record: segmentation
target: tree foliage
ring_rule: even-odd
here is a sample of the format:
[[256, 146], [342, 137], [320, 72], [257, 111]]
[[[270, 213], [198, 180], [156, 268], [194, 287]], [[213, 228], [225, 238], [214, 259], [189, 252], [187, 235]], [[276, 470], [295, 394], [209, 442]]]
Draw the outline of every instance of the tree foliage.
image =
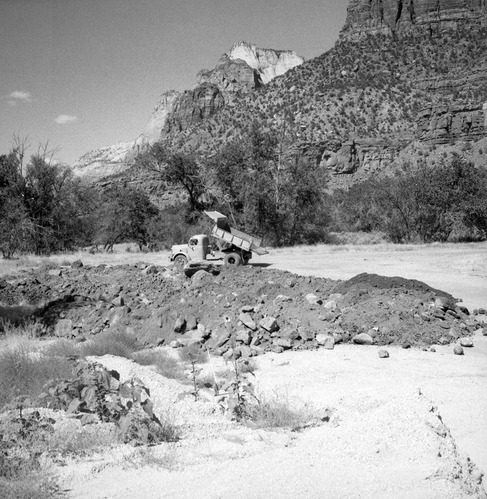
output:
[[447, 241], [458, 227], [463, 227], [482, 238], [487, 238], [487, 168], [479, 168], [455, 154], [450, 161], [446, 161], [435, 167], [423, 165], [414, 169], [409, 166], [403, 173], [398, 176], [371, 180], [355, 185], [347, 191], [339, 191], [334, 194], [333, 201], [337, 207], [335, 211], [337, 227], [343, 230], [382, 230], [395, 242], [422, 242]]

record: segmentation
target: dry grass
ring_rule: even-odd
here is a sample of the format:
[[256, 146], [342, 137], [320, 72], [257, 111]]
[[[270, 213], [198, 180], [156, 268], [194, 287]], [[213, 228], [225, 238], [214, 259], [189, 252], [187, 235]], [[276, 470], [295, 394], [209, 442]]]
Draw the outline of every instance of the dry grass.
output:
[[165, 352], [159, 349], [157, 350], [151, 350], [136, 352], [133, 354], [132, 359], [139, 364], [144, 366], [149, 365], [155, 366], [159, 374], [167, 378], [179, 380], [185, 380], [186, 378], [182, 365], [173, 357], [172, 357]]
[[138, 245], [130, 244], [116, 245], [112, 253], [107, 253], [102, 251], [93, 254], [88, 251], [79, 251], [71, 253], [63, 253], [46, 257], [40, 257], [32, 255], [24, 255], [18, 258], [9, 260], [0, 259], [0, 276], [4, 276], [18, 273], [24, 270], [30, 270], [35, 268], [53, 266], [52, 268], [71, 265], [75, 260], [81, 260], [84, 265], [90, 265], [94, 266], [102, 264], [111, 265], [134, 264], [142, 261], [148, 263], [156, 265], [170, 265], [169, 256], [170, 252], [166, 251], [147, 253], [136, 251]]
[[11, 402], [18, 396], [36, 397], [41, 393], [44, 385], [49, 381], [53, 379], [63, 379], [70, 376], [72, 371], [72, 365], [68, 360], [57, 357], [46, 356], [34, 351], [26, 344], [19, 343], [17, 346], [4, 349], [0, 352], [0, 408]]
[[46, 478], [45, 473], [36, 472], [15, 480], [8, 480], [0, 477], [0, 497], [3, 499], [51, 499], [54, 497], [64, 497], [59, 493], [59, 489], [56, 482], [53, 478], [47, 477]]
[[296, 403], [292, 404], [287, 393], [276, 392], [271, 395], [266, 394], [258, 396], [258, 403], [252, 405], [249, 409], [250, 419], [253, 425], [259, 428], [288, 428], [294, 431], [307, 427], [312, 423], [318, 420], [316, 411], [310, 406], [306, 404], [298, 405]]

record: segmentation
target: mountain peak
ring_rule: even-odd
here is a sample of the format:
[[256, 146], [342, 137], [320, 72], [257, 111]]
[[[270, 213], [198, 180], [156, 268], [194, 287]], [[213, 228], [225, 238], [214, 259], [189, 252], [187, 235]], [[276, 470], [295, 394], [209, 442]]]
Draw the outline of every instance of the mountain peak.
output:
[[266, 84], [274, 78], [282, 75], [291, 69], [303, 63], [305, 59], [293, 51], [287, 50], [277, 50], [273, 49], [259, 48], [255, 45], [244, 41], [240, 41], [235, 43], [230, 50], [222, 56], [222, 60], [226, 59], [235, 61], [240, 60], [245, 62], [253, 69], [258, 72], [262, 83]]

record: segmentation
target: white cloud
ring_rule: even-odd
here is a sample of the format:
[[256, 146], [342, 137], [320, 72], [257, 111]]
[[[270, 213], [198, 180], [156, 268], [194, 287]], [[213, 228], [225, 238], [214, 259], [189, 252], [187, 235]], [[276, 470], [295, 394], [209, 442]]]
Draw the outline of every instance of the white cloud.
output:
[[11, 92], [9, 96], [8, 97], [12, 100], [9, 100], [9, 104], [14, 105], [13, 102], [16, 103], [18, 102], [29, 103], [33, 102], [32, 96], [29, 92], [16, 90], [16, 91]]
[[60, 125], [64, 125], [72, 123], [78, 120], [78, 117], [71, 115], [62, 114], [58, 116], [57, 116], [54, 121], [58, 124]]

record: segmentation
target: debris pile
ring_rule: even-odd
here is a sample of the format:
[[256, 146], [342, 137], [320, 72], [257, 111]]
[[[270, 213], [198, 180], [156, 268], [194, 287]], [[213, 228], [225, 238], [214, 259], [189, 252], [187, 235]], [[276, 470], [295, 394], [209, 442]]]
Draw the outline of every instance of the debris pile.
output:
[[102, 265], [96, 267], [77, 265], [53, 269], [40, 269], [0, 281], [0, 312], [11, 306], [28, 304], [50, 332], [58, 336], [85, 340], [104, 331], [129, 331], [148, 346], [169, 345], [176, 347], [195, 342], [201, 343], [213, 352], [227, 357], [235, 353], [246, 358], [269, 351], [277, 352], [320, 348], [333, 349], [336, 344], [346, 342], [381, 345], [398, 344], [404, 347], [425, 347], [436, 344], [449, 344], [462, 338], [462, 345], [468, 346], [470, 337], [482, 324], [448, 293], [432, 288], [423, 282], [396, 277], [385, 277], [373, 274], [361, 274], [347, 281], [300, 276], [282, 271], [249, 266], [232, 269], [223, 268], [218, 276], [200, 269], [189, 278], [177, 269], [140, 263], [135, 265], [108, 266]]

